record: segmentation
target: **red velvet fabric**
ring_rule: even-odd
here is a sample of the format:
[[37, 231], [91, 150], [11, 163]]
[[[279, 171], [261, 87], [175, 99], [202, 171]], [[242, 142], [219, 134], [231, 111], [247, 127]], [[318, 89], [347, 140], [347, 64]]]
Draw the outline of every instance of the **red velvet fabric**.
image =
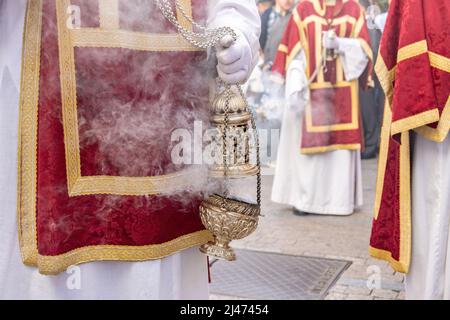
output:
[[[186, 193], [169, 196], [118, 196], [98, 195], [68, 197], [61, 96], [58, 41], [55, 0], [44, 0], [41, 63], [38, 135], [37, 226], [39, 254], [46, 256], [60, 255], [74, 249], [95, 245], [122, 245], [139, 246], [164, 243], [184, 235], [204, 229], [199, 217], [198, 210], [202, 195]], [[154, 143], [142, 140], [139, 136], [122, 142], [120, 134], [110, 147], [120, 153], [121, 147], [132, 151], [129, 155], [130, 163], [137, 157], [146, 164], [130, 168], [124, 167], [110, 158], [113, 154], [101, 148], [101, 141], [87, 138], [80, 140], [82, 175], [122, 175], [126, 173], [132, 176], [161, 175], [181, 169], [171, 164], [169, 157], [170, 144], [170, 132], [175, 129], [170, 119], [180, 114], [185, 114], [187, 123], [195, 118], [193, 110], [197, 110], [198, 120], [207, 120], [208, 108], [208, 89], [206, 77], [202, 82], [193, 82], [192, 78], [203, 79], [205, 54], [201, 52], [175, 52], [159, 53], [107, 48], [76, 48], [75, 53], [78, 103], [79, 133], [81, 137], [94, 128], [93, 121], [105, 121], [101, 124], [108, 134], [108, 124], [118, 118], [96, 118], [99, 114], [114, 115], [125, 118], [137, 113], [145, 116], [146, 112], [156, 117], [152, 121], [162, 121], [161, 131], [157, 133], [161, 138]], [[72, 2], [82, 6], [84, 26], [95, 27], [98, 15], [96, 1], [78, 0]], [[144, 19], [129, 25], [132, 30], [149, 30], [153, 27]], [[195, 1], [195, 13], [198, 17], [204, 10], [204, 1]], [[140, 5], [153, 5], [153, 0], [139, 1]], [[177, 78], [176, 84], [164, 82]], [[125, 104], [127, 109], [120, 108]], [[126, 115], [123, 110], [131, 114]]]
[[397, 0], [391, 2], [390, 11], [380, 49], [381, 54], [389, 71], [396, 66], [393, 104], [392, 102], [393, 121], [397, 121], [437, 108], [442, 112], [448, 98], [450, 78], [449, 73], [432, 67], [427, 52], [397, 63], [398, 51], [402, 48], [425, 40], [429, 51], [436, 53], [445, 57], [450, 57], [450, 50], [448, 46], [450, 24], [448, 18], [450, 14], [450, 6], [447, 1], [425, 1], [421, 0], [403, 1]]
[[[434, 66], [431, 62], [429, 54], [437, 54], [449, 60], [450, 52], [448, 44], [450, 40], [449, 26], [450, 6], [450, 1], [408, 0], [392, 0], [390, 6], [388, 17], [380, 48], [380, 56], [384, 61], [387, 69], [378, 74], [379, 78], [388, 80], [387, 86], [392, 85], [393, 89], [392, 97], [388, 97], [392, 114], [392, 119], [385, 119], [385, 126], [390, 130], [390, 124], [400, 120], [410, 121], [409, 126], [402, 129], [402, 133], [425, 125], [436, 127], [437, 123], [426, 123], [422, 117], [415, 117], [412, 122], [410, 117], [417, 116], [428, 111], [438, 110], [441, 116], [450, 93], [450, 74]], [[381, 205], [376, 219], [374, 219], [371, 240], [371, 247], [391, 254], [393, 259], [402, 263], [402, 271], [408, 271], [410, 247], [401, 258], [400, 248], [411, 243], [410, 226], [402, 225], [402, 221], [407, 221], [412, 213], [408, 211], [400, 212], [400, 202], [407, 206], [409, 198], [403, 196], [411, 193], [407, 185], [401, 186], [406, 194], [400, 194], [400, 173], [404, 179], [410, 179], [410, 171], [400, 171], [401, 166], [400, 157], [400, 147], [403, 142], [398, 134], [392, 139], [390, 135], [383, 138], [388, 140], [389, 148], [381, 151], [381, 156], [387, 155], [387, 162], [385, 166], [378, 169], [384, 172], [384, 187], [381, 191]], [[425, 52], [416, 52], [400, 59], [399, 53], [412, 45], [416, 45], [421, 42], [426, 42]], [[409, 155], [405, 155], [407, 162], [410, 162]], [[403, 235], [399, 234], [401, 229], [405, 231]], [[388, 78], [389, 70], [392, 78]]]
[[[387, 251], [392, 254], [392, 258], [399, 262], [400, 258], [400, 245], [401, 241], [400, 236], [400, 180], [400, 147], [396, 141], [390, 138], [388, 150], [388, 156], [386, 166], [387, 171], [384, 177], [384, 186], [382, 192], [383, 195], [378, 216], [376, 220], [374, 218], [370, 243], [371, 247]], [[379, 170], [384, 169], [379, 167]]]
[[311, 92], [311, 100], [313, 103], [313, 109], [318, 117], [313, 117], [312, 122], [314, 126], [321, 126], [337, 124], [345, 124], [352, 121], [352, 112], [347, 106], [352, 102], [348, 99], [351, 94], [351, 90], [350, 87], [345, 87], [341, 88], [332, 88], [316, 89]]

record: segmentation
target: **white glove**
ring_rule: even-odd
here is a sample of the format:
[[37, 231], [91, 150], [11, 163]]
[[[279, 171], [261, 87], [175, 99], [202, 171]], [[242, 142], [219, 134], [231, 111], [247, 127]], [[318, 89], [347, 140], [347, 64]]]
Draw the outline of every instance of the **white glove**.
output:
[[339, 41], [338, 37], [330, 37], [326, 31], [323, 34], [323, 47], [328, 50], [334, 50], [339, 51]]
[[226, 36], [220, 41], [220, 45], [216, 47], [218, 63], [217, 69], [219, 76], [225, 83], [234, 84], [243, 83], [247, 81], [251, 73], [252, 65], [253, 61], [251, 48], [245, 36], [241, 34], [238, 34], [237, 40], [235, 42], [231, 36]]

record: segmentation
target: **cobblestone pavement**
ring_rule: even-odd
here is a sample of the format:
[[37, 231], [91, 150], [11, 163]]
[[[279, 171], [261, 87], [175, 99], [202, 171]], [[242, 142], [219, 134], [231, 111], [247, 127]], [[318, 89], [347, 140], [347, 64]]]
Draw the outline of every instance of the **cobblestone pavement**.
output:
[[[369, 258], [368, 249], [373, 210], [376, 175], [376, 160], [363, 161], [364, 197], [364, 206], [352, 216], [342, 217], [309, 215], [301, 217], [293, 215], [291, 208], [273, 203], [270, 198], [273, 176], [267, 174], [263, 179], [263, 216], [258, 230], [251, 236], [243, 240], [234, 242], [233, 246], [237, 248], [306, 256], [329, 258], [347, 260], [352, 262], [351, 266], [348, 268], [330, 291], [326, 299], [331, 300], [389, 300], [404, 299], [404, 275], [395, 272], [384, 262]], [[233, 297], [223, 297], [212, 294], [211, 299], [233, 299]], [[379, 289], [369, 289], [368, 283], [374, 285]]]

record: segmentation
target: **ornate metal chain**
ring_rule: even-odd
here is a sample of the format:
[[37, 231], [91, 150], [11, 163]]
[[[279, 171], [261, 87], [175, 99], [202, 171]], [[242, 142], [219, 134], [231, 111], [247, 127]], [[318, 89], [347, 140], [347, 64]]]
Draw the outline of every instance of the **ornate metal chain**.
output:
[[205, 49], [211, 48], [217, 45], [223, 37], [229, 35], [236, 41], [237, 36], [233, 29], [229, 27], [221, 27], [210, 30], [198, 24], [186, 14], [186, 12], [178, 0], [174, 1], [176, 7], [187, 21], [192, 25], [203, 31], [200, 33], [189, 30], [182, 26], [175, 15], [172, 4], [167, 0], [155, 0], [158, 7], [166, 19], [175, 26], [177, 30], [189, 43], [198, 48]]
[[[192, 26], [202, 31], [200, 32], [195, 32], [187, 29], [181, 25], [175, 15], [173, 6], [169, 0], [155, 0], [157, 6], [160, 10], [165, 18], [174, 26], [184, 39], [194, 46], [201, 49], [207, 49], [215, 47], [225, 36], [231, 36], [235, 42], [238, 34], [230, 27], [221, 27], [214, 29], [208, 29], [195, 22], [186, 12], [179, 0], [175, 0], [175, 7]], [[230, 84], [225, 84], [225, 92], [226, 100], [224, 120], [224, 129], [222, 135], [223, 146], [222, 150], [224, 170], [225, 190], [225, 202], [229, 195], [229, 191], [227, 186], [228, 178], [227, 141], [227, 132], [229, 124], [229, 110], [232, 93]], [[257, 178], [257, 205], [261, 208], [261, 185], [262, 185], [261, 170], [259, 138], [257, 131], [255, 119], [252, 111], [249, 106], [240, 84], [235, 84], [242, 98], [245, 102], [247, 110], [251, 113], [251, 123], [255, 138], [257, 165], [258, 169]]]
[[231, 91], [231, 86], [225, 86], [225, 100], [224, 119], [224, 123], [222, 137], [222, 152], [224, 171], [224, 201], [222, 205], [225, 209], [226, 205], [226, 200], [229, 196], [229, 190], [228, 185], [229, 187], [228, 167], [227, 140], [228, 139], [227, 132], [229, 125], [229, 111], [232, 92]]
[[251, 123], [252, 129], [254, 133], [255, 140], [256, 158], [258, 170], [257, 177], [257, 203], [260, 208], [261, 206], [261, 199], [262, 185], [261, 168], [260, 149], [259, 136], [257, 130], [255, 118], [254, 114], [249, 105], [242, 88], [239, 84], [237, 87], [242, 98], [245, 103], [246, 107], [246, 108], [251, 114]]

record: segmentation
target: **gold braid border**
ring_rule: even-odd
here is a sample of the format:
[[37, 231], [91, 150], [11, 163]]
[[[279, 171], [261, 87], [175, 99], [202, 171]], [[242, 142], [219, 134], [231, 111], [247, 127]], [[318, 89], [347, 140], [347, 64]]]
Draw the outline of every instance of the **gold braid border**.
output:
[[115, 261], [140, 262], [150, 260], [162, 259], [179, 251], [194, 247], [199, 246], [213, 240], [213, 237], [209, 231], [204, 230], [186, 235], [162, 244], [142, 246], [125, 246], [103, 245], [85, 247], [71, 251], [67, 253], [56, 256], [45, 256], [39, 255], [38, 260], [38, 266], [41, 274], [52, 275], [56, 275], [64, 271], [71, 266], [86, 263], [98, 261]]
[[[83, 247], [64, 254], [53, 256], [45, 256], [38, 253], [36, 210], [37, 184], [37, 136], [40, 71], [40, 62], [43, 0], [28, 0], [24, 31], [23, 46], [19, 125], [18, 166], [18, 206], [17, 211], [20, 249], [24, 264], [37, 267], [42, 274], [54, 275], [62, 272], [73, 265], [96, 261], [143, 261], [163, 258], [182, 250], [201, 245], [213, 239], [212, 233], [205, 230], [191, 233], [161, 244], [142, 246], [124, 246], [104, 245]], [[57, 5], [61, 5], [60, 0], [55, 0]]]
[[[369, 245], [369, 254], [375, 258], [387, 261], [395, 271], [408, 274], [411, 261], [411, 232], [412, 228], [411, 221], [411, 192], [410, 141], [409, 132], [401, 133], [399, 182], [400, 194], [399, 204], [400, 234], [400, 255], [398, 261], [393, 257], [391, 252], [373, 247]], [[375, 209], [375, 220], [377, 220], [379, 213], [384, 184], [384, 176], [386, 169], [386, 164], [389, 142], [384, 139], [391, 139], [390, 134], [387, 137], [383, 134], [380, 151], [379, 169], [378, 173]]]
[[[178, 34], [148, 34], [137, 32], [132, 32], [118, 29], [118, 4], [114, 1], [99, 1], [99, 8], [102, 27], [95, 29], [90, 28], [70, 29], [66, 26], [66, 8], [71, 4], [71, 0], [57, 0], [56, 9], [59, 49], [62, 104], [66, 163], [66, 171], [68, 191], [70, 197], [98, 194], [137, 196], [179, 192], [192, 185], [191, 173], [190, 169], [181, 170], [175, 173], [151, 177], [82, 176], [81, 167], [78, 125], [75, 54], [74, 47], [94, 47], [123, 48], [156, 52], [169, 51], [197, 51], [199, 50], [188, 43]], [[191, 0], [182, 0], [183, 7], [187, 8], [186, 13], [192, 15], [192, 7]], [[182, 25], [187, 23], [180, 13], [178, 17]]]
[[40, 67], [41, 34], [42, 30], [42, 10], [43, 0], [30, 0], [27, 4], [23, 41], [22, 64], [20, 94], [18, 148], [18, 204], [17, 209], [18, 219], [19, 241], [21, 252], [23, 262], [27, 265], [36, 265], [38, 256], [37, 243], [36, 220], [37, 165], [37, 136], [38, 114]]
[[[441, 115], [438, 108], [426, 111], [420, 114], [411, 116], [391, 123], [391, 135], [394, 135], [413, 130], [420, 134], [427, 139], [437, 142], [441, 142], [445, 140], [450, 129], [450, 95]], [[436, 53], [429, 50], [426, 40], [422, 40], [417, 42], [407, 45], [399, 49], [397, 59], [397, 64], [409, 59], [415, 58], [420, 55], [427, 54], [430, 62], [430, 66], [441, 71], [450, 73], [450, 59], [442, 55]], [[382, 86], [390, 105], [392, 105], [393, 85], [397, 68], [397, 65], [390, 70], [388, 70], [380, 54], [376, 67], [376, 71]], [[427, 125], [438, 122], [436, 130]]]
[[339, 150], [351, 150], [356, 151], [361, 150], [361, 144], [337, 144], [333, 145], [319, 147], [303, 148], [301, 148], [301, 153], [304, 154], [315, 154], [322, 153]]

